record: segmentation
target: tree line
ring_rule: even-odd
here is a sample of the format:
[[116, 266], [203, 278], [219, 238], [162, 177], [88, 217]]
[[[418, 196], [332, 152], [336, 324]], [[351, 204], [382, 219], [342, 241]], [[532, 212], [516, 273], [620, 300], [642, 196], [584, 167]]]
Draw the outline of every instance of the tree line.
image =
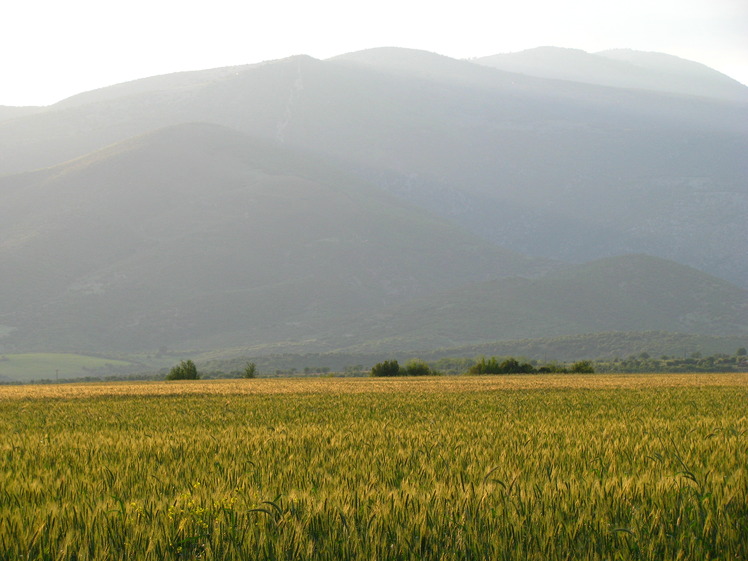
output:
[[[594, 373], [594, 368], [591, 361], [583, 361], [575, 362], [568, 368], [557, 363], [551, 363], [547, 365], [536, 367], [528, 362], [521, 362], [512, 357], [500, 361], [495, 357], [488, 358], [482, 357], [464, 373], [472, 375], [502, 374], [539, 373]], [[396, 360], [389, 360], [381, 362], [372, 367], [371, 376], [376, 377], [407, 376], [419, 376], [436, 375], [440, 374], [425, 362], [419, 359], [411, 359], [402, 369]]]
[[[374, 365], [368, 374], [373, 377], [416, 376], [431, 376], [443, 374], [495, 375], [516, 374], [569, 373], [619, 372], [623, 373], [654, 372], [729, 372], [748, 371], [748, 354], [743, 346], [734, 355], [720, 354], [704, 356], [697, 352], [683, 358], [666, 356], [654, 358], [645, 352], [625, 359], [595, 360], [581, 360], [568, 365], [554, 361], [539, 365], [536, 361], [525, 361], [512, 357], [447, 358], [431, 363], [416, 358], [408, 360], [403, 366], [395, 359], [385, 360]], [[201, 375], [193, 361], [183, 360], [169, 371], [166, 380], [200, 379]], [[230, 377], [254, 378], [259, 374], [255, 362], [247, 362], [242, 371], [233, 371], [229, 377], [220, 372], [207, 372], [205, 376], [211, 378]], [[356, 365], [355, 369], [348, 368], [338, 374], [349, 376], [365, 374], [364, 366]], [[331, 369], [324, 367], [304, 368], [304, 374], [331, 374]], [[296, 374], [296, 369], [286, 371], [276, 370], [270, 374], [278, 376]]]

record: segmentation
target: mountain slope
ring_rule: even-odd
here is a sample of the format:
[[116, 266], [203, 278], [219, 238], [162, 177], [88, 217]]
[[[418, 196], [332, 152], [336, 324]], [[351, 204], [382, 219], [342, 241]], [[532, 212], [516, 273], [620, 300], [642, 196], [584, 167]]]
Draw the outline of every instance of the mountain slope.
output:
[[188, 71], [154, 76], [117, 84], [81, 93], [57, 102], [54, 106], [56, 110], [91, 104], [97, 104], [128, 97], [159, 94], [159, 92], [178, 91], [188, 92], [192, 89], [199, 88], [209, 83], [228, 78], [247, 68], [248, 67], [225, 67], [194, 71]]
[[[643, 252], [682, 262], [748, 287], [748, 223], [742, 218], [748, 214], [748, 167], [742, 154], [748, 152], [748, 106], [694, 97], [528, 78], [507, 83], [505, 72], [498, 75], [493, 86], [463, 87], [477, 71], [468, 69], [463, 80], [453, 79], [459, 65], [434, 55], [407, 52], [401, 60], [391, 48], [344, 55], [346, 61], [405, 79], [410, 75], [422, 75], [425, 67], [430, 77], [423, 90], [434, 95], [427, 98], [434, 110], [424, 128], [436, 138], [416, 137], [417, 126], [411, 125], [408, 145], [428, 153], [390, 167], [409, 171], [407, 178], [383, 171], [381, 164], [371, 175], [393, 192], [446, 217], [499, 244], [529, 254], [581, 261], [624, 253]], [[413, 115], [424, 115], [428, 109], [420, 105]], [[413, 153], [413, 148], [406, 148], [397, 155]], [[439, 162], [429, 167], [419, 162]]]
[[[638, 135], [675, 127], [679, 135], [696, 127], [706, 132], [745, 133], [740, 110], [705, 100], [676, 98], [645, 92], [631, 92], [520, 76], [429, 53], [404, 49], [373, 49], [321, 61], [302, 56], [261, 64], [150, 78], [82, 94], [38, 114], [0, 124], [0, 174], [25, 171], [57, 164], [115, 142], [168, 125], [198, 121], [222, 124], [256, 136], [315, 149], [364, 165], [382, 165], [397, 172], [406, 165], [421, 174], [442, 160], [464, 172], [458, 158], [474, 154], [466, 148], [445, 159], [444, 149], [457, 150], [465, 140], [471, 150], [489, 140], [525, 150], [524, 140], [553, 133], [579, 135], [581, 143], [594, 132], [594, 139], [627, 143], [639, 139]], [[630, 140], [616, 138], [622, 129], [629, 132]], [[489, 164], [472, 156], [470, 163]], [[612, 138], [607, 139], [599, 133], [612, 133]], [[547, 148], [542, 141], [537, 150]]]
[[369, 343], [355, 348], [361, 350], [391, 347], [403, 349], [444, 347], [523, 338], [546, 338], [598, 332], [662, 331], [716, 335], [748, 334], [748, 291], [694, 269], [669, 261], [642, 255], [630, 255], [605, 259], [566, 269], [534, 279], [500, 279], [420, 298], [402, 307], [379, 314], [359, 326], [359, 330], [368, 332]]
[[642, 252], [676, 260], [748, 286], [748, 224], [743, 218], [748, 212], [748, 169], [743, 156], [748, 150], [748, 106], [703, 98], [527, 77], [421, 51], [391, 48], [350, 53], [324, 62], [302, 56], [257, 65], [137, 82], [119, 98], [123, 85], [96, 92], [96, 102], [64, 107], [0, 124], [0, 169], [21, 171], [46, 166], [150, 130], [187, 121], [212, 121], [276, 143], [316, 152], [411, 203], [438, 214], [499, 245], [532, 255], [580, 262], [623, 253]]
[[138, 349], [180, 344], [206, 345], [207, 340], [237, 341], [286, 339], [314, 333], [314, 326], [424, 293], [482, 278], [531, 273], [546, 265], [494, 247], [302, 153], [277, 147], [215, 125], [191, 124], [166, 129], [116, 145], [64, 165], [0, 181], [0, 260], [4, 282], [0, 286], [0, 301], [5, 302], [0, 324], [15, 329], [2, 341], [8, 345], [62, 349]]

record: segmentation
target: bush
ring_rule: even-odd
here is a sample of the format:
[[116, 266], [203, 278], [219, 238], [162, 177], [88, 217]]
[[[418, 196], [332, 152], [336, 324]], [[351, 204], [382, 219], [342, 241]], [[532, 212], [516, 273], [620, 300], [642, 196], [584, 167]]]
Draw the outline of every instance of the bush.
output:
[[554, 361], [550, 363], [537, 368], [537, 373], [568, 373], [568, 369], [562, 365]]
[[396, 359], [389, 361], [384, 361], [375, 365], [371, 370], [371, 377], [387, 377], [398, 376], [400, 373], [400, 367]]
[[502, 373], [535, 373], [536, 371], [532, 365], [528, 363], [519, 363], [516, 359], [510, 358], [501, 363]]
[[180, 364], [173, 367], [167, 376], [166, 380], [194, 380], [199, 379], [199, 375], [196, 366], [193, 361], [189, 360], [183, 361]]
[[487, 360], [485, 357], [481, 357], [468, 371], [469, 374], [496, 374], [500, 373], [499, 365], [497, 360], [494, 356]]
[[502, 374], [525, 373], [536, 373], [535, 367], [528, 363], [519, 363], [515, 358], [509, 358], [500, 363], [494, 356], [487, 360], [482, 357], [476, 364], [472, 366], [468, 372], [471, 374]]
[[405, 375], [410, 376], [425, 376], [434, 375], [435, 373], [426, 362], [420, 359], [411, 359], [406, 363], [405, 368]]
[[591, 361], [585, 360], [586, 361], [581, 361], [573, 363], [569, 370], [572, 373], [594, 373], [594, 368]]

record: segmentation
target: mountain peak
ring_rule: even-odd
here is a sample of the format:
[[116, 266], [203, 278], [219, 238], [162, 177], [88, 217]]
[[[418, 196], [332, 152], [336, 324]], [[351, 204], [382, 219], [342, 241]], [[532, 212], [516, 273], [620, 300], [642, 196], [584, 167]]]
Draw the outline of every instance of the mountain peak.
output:
[[328, 60], [336, 62], [344, 62], [393, 71], [405, 71], [426, 72], [430, 70], [437, 70], [461, 65], [461, 61], [439, 54], [423, 50], [395, 47], [378, 47], [339, 55]]
[[401, 47], [391, 46], [382, 46], [346, 53], [332, 57], [327, 60], [364, 60], [368, 61], [400, 59], [406, 58], [417, 59], [434, 59], [438, 58], [445, 59], [451, 58], [428, 50]]

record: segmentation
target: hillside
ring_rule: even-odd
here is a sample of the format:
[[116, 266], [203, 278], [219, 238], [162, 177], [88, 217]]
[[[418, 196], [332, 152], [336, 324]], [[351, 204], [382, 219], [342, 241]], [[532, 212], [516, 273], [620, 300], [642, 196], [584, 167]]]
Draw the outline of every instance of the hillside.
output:
[[402, 365], [414, 357], [434, 363], [446, 359], [455, 364], [461, 359], [475, 359], [480, 356], [515, 357], [547, 363], [551, 361], [607, 360], [622, 359], [646, 353], [652, 357], [670, 356], [687, 357], [695, 353], [705, 356], [716, 354], [734, 355], [736, 350], [747, 345], [748, 334], [742, 337], [700, 335], [654, 331], [604, 332], [535, 339], [504, 340], [465, 346], [430, 349], [403, 349], [389, 348], [373, 351], [335, 351], [320, 353], [301, 352], [284, 354], [260, 352], [256, 349], [219, 349], [193, 357], [200, 368], [207, 372], [241, 372], [248, 361], [254, 361], [261, 372], [271, 374], [277, 371], [299, 375], [303, 373], [346, 372], [352, 375], [359, 374], [384, 359], [397, 359]]
[[653, 357], [669, 356], [686, 357], [698, 352], [703, 355], [724, 354], [733, 355], [737, 349], [745, 346], [748, 340], [748, 336], [713, 336], [655, 331], [637, 331], [633, 332], [608, 332], [572, 335], [549, 338], [502, 341], [451, 349], [444, 349], [432, 355], [436, 359], [446, 356], [462, 356], [466, 357], [489, 356], [520, 356], [539, 361], [557, 360], [568, 362], [582, 360], [609, 360], [640, 355], [646, 353]]
[[748, 335], [748, 291], [697, 270], [662, 259], [641, 255], [629, 255], [605, 259], [556, 271], [535, 279], [517, 278], [499, 279], [420, 298], [404, 306], [381, 313], [359, 324], [357, 333], [367, 333], [368, 343], [354, 347], [356, 351], [384, 350], [388, 348], [403, 350], [461, 346], [505, 340], [534, 339], [607, 332], [662, 331], [709, 335]]
[[[578, 262], [626, 253], [647, 253], [686, 264], [748, 287], [748, 221], [748, 196], [744, 153], [748, 153], [748, 105], [707, 97], [526, 76], [420, 51], [392, 48], [351, 53], [324, 61], [302, 56], [259, 64], [150, 78], [82, 94], [35, 114], [0, 122], [0, 173], [19, 173], [56, 165], [134, 136], [186, 122], [208, 122], [222, 125], [270, 142], [311, 152], [416, 206], [439, 215], [497, 245], [534, 256]], [[658, 80], [677, 89], [679, 72], [657, 73]], [[717, 79], [704, 70], [694, 79], [709, 86]], [[554, 58], [542, 49], [538, 55], [550, 65]], [[610, 53], [603, 63], [624, 64]], [[647, 72], [657, 71], [653, 62]]]
[[4, 266], [0, 297], [6, 303], [0, 321], [6, 328], [5, 345], [52, 350], [133, 349], [192, 344], [202, 347], [255, 340], [269, 342], [310, 336], [321, 322], [328, 328], [344, 317], [364, 312], [414, 296], [497, 276], [536, 273], [549, 265], [502, 250], [409, 206], [347, 174], [296, 151], [280, 148], [215, 125], [191, 124], [165, 129], [121, 143], [64, 165], [0, 181], [0, 261]]
[[[622, 51], [595, 54], [543, 48], [513, 59], [577, 75], [530, 75], [411, 49], [382, 48], [320, 60], [303, 55], [265, 63], [157, 76], [86, 92], [46, 108], [0, 108], [0, 349], [59, 350], [253, 347], [323, 351], [328, 349], [439, 346], [617, 330], [662, 330], [719, 335], [744, 333], [744, 291], [748, 286], [748, 124], [748, 104], [719, 94], [720, 88], [742, 93], [745, 87], [697, 64], [657, 54]], [[621, 258], [629, 254], [648, 254], [654, 258]], [[655, 75], [662, 89], [646, 85]], [[599, 84], [585, 79], [590, 73], [599, 75]]]
[[[748, 169], [742, 154], [748, 152], [748, 106], [703, 98], [544, 79], [497, 73], [490, 87], [488, 74], [482, 74], [483, 85], [466, 87], [465, 82], [477, 83], [475, 68], [465, 68], [461, 81], [453, 78], [458, 66], [424, 52], [399, 59], [395, 50], [374, 50], [341, 57], [354, 64], [409, 81], [424, 80], [423, 91], [434, 92], [428, 101], [442, 106], [430, 116], [428, 129], [438, 140], [411, 136], [408, 144], [430, 152], [391, 167], [410, 170], [409, 176], [371, 169], [371, 175], [394, 193], [446, 217], [499, 244], [524, 253], [578, 262], [626, 253], [646, 253], [687, 264], [748, 287], [748, 261], [745, 242], [748, 237], [748, 193], [745, 181]], [[418, 107], [417, 115], [423, 115], [429, 108]], [[439, 165], [419, 165], [433, 160]]]

